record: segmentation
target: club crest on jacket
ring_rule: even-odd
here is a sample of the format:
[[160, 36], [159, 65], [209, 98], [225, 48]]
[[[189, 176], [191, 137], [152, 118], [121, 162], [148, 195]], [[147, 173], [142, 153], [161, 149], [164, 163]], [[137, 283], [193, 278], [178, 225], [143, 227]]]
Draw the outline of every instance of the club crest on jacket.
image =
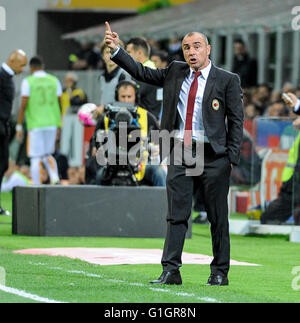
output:
[[217, 99], [213, 99], [212, 103], [212, 107], [215, 111], [219, 110], [220, 106], [220, 104], [218, 100]]

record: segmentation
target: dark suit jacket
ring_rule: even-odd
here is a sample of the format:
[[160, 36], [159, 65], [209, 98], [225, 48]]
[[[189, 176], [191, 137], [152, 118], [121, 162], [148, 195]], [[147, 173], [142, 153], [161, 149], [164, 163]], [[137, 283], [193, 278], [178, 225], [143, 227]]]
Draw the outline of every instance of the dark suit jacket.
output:
[[11, 115], [12, 106], [14, 97], [15, 89], [14, 83], [11, 75], [9, 75], [0, 65], [0, 119], [7, 122]]
[[[242, 91], [240, 85], [240, 79], [237, 75], [212, 65], [207, 81], [203, 99], [202, 108], [203, 122], [206, 134], [216, 154], [220, 156], [227, 154], [231, 163], [237, 165], [239, 161], [241, 144], [243, 136], [243, 116]], [[170, 132], [178, 128], [179, 114], [177, 108], [181, 87], [184, 80], [190, 70], [186, 62], [173, 61], [166, 69], [154, 69], [148, 68], [137, 62], [121, 48], [115, 56], [111, 59], [115, 62], [135, 78], [135, 79], [158, 86], [163, 88], [163, 113], [161, 123], [161, 130], [166, 130]], [[214, 99], [219, 100], [219, 110], [213, 109], [212, 104]]]

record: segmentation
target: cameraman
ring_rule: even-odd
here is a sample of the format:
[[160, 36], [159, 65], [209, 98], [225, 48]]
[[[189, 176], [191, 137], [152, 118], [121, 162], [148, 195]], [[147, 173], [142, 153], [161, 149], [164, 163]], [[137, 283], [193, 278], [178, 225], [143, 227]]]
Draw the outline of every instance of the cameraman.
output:
[[[136, 177], [137, 177], [139, 186], [140, 185], [161, 186], [165, 186], [166, 180], [166, 173], [161, 165], [151, 165], [147, 163], [144, 174], [139, 173]], [[135, 82], [127, 80], [124, 80], [119, 83], [116, 88], [116, 99], [118, 102], [135, 104], [137, 96], [137, 87]], [[159, 128], [156, 118], [149, 112], [142, 108], [138, 106], [137, 113], [139, 117], [137, 121], [141, 129], [141, 132], [147, 134], [148, 140], [150, 137], [150, 130], [158, 130]], [[97, 123], [96, 127], [91, 143], [94, 156], [96, 151], [96, 134], [99, 129], [107, 130], [105, 124], [105, 115], [101, 114]], [[99, 185], [103, 184], [102, 172], [101, 168], [97, 171], [96, 182]]]

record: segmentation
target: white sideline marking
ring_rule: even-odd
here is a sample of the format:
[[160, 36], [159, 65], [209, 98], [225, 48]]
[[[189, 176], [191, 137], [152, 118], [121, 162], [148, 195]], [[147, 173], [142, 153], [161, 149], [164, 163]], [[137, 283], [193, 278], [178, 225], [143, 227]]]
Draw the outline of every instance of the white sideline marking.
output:
[[24, 291], [9, 287], [2, 285], [0, 285], [0, 290], [4, 291], [4, 292], [12, 294], [29, 299], [31, 299], [35, 301], [46, 303], [65, 303], [60, 301], [52, 300], [47, 298], [41, 297], [37, 295], [31, 294]]
[[[134, 283], [127, 282], [123, 280], [112, 279], [106, 278], [102, 275], [95, 274], [86, 272], [85, 271], [71, 270], [64, 270], [63, 268], [59, 267], [53, 267], [49, 266], [49, 269], [60, 270], [65, 271], [66, 273], [83, 275], [83, 276], [96, 278], [100, 278], [105, 281], [115, 283], [123, 283], [132, 286], [144, 287], [150, 290], [155, 292], [159, 292], [168, 293], [172, 295], [184, 297], [194, 297], [198, 300], [207, 302], [220, 303], [222, 303], [221, 302], [214, 298], [206, 297], [198, 297], [193, 293], [178, 292], [172, 291], [168, 289], [158, 288], [149, 287], [149, 286], [142, 283], [138, 283], [132, 282]], [[47, 264], [45, 263], [38, 263], [28, 262], [32, 265], [40, 265], [47, 266]]]

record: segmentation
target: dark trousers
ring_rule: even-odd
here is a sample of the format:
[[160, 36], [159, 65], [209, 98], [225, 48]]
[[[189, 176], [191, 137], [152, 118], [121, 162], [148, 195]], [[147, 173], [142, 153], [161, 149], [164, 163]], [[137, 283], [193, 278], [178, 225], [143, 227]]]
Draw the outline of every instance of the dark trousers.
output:
[[[5, 122], [0, 120], [0, 195], [1, 193], [1, 186], [4, 175], [4, 174], [8, 168], [9, 162], [9, 131], [8, 124]], [[0, 202], [1, 204], [1, 200], [0, 198]]]
[[229, 189], [229, 181], [231, 169], [230, 162], [227, 155], [219, 157], [216, 156], [210, 144], [205, 144], [204, 149], [204, 170], [202, 174], [198, 176], [186, 176], [186, 170], [187, 166], [184, 164], [179, 166], [172, 163], [172, 153], [171, 156], [171, 161], [168, 167], [167, 182], [168, 209], [167, 224], [167, 231], [162, 259], [163, 271], [178, 270], [182, 264], [181, 257], [184, 244], [185, 236], [188, 226], [188, 220], [191, 213], [194, 185], [201, 185], [203, 190], [205, 207], [210, 224], [212, 238], [213, 260], [210, 265], [212, 274], [218, 274], [227, 276], [229, 270], [230, 254], [230, 247], [227, 197]]

